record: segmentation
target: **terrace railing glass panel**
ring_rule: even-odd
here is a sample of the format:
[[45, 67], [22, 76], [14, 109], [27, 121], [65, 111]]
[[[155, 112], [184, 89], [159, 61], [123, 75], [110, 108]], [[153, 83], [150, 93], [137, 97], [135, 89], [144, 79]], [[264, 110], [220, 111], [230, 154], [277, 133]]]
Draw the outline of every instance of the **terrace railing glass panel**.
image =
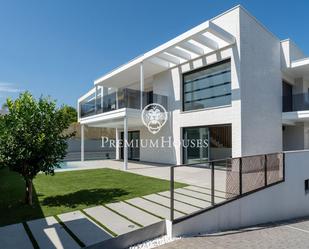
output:
[[301, 111], [308, 110], [309, 110], [309, 93], [301, 93], [299, 94], [295, 94], [291, 96], [283, 96], [282, 98], [283, 106], [283, 112]]
[[[103, 96], [103, 101], [101, 97], [102, 96], [98, 96], [95, 101], [95, 94], [91, 95], [86, 99], [80, 102], [80, 117], [85, 117], [102, 113], [104, 113], [123, 108], [140, 109], [141, 107], [140, 100], [141, 102], [141, 91], [127, 88], [121, 88], [116, 91]], [[167, 102], [168, 104], [167, 96], [151, 93], [153, 92], [142, 92], [143, 96], [143, 103], [142, 108], [151, 103], [157, 103], [163, 105], [167, 110]]]

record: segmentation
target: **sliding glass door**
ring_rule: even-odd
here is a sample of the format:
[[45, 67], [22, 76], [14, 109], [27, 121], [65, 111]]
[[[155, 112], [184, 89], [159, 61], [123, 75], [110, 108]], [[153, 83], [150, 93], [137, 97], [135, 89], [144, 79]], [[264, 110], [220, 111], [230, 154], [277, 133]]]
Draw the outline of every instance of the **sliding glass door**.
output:
[[188, 164], [201, 163], [206, 162], [210, 160], [223, 159], [231, 157], [232, 153], [231, 136], [231, 125], [219, 125], [217, 126], [191, 127], [183, 128], [183, 163]]
[[[138, 131], [129, 131], [128, 134], [128, 142], [130, 145], [128, 148], [128, 160], [134, 160], [139, 161], [140, 159], [140, 149], [139, 145], [140, 141], [140, 132]], [[121, 132], [121, 140], [124, 141], [124, 134], [125, 133]], [[121, 148], [121, 157], [123, 160], [123, 145]]]
[[209, 131], [207, 127], [191, 127], [187, 128], [184, 128], [184, 142], [183, 146], [184, 150], [184, 163], [189, 163], [189, 164], [205, 162], [209, 160]]

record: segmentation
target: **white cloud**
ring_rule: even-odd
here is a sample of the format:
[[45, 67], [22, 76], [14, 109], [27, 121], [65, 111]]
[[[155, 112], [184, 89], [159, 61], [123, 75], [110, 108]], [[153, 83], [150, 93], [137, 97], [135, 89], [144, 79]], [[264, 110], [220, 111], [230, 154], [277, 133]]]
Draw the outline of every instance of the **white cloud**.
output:
[[18, 93], [23, 91], [23, 90], [19, 88], [16, 84], [4, 82], [0, 82], [0, 91], [0, 95], [2, 95], [1, 93]]

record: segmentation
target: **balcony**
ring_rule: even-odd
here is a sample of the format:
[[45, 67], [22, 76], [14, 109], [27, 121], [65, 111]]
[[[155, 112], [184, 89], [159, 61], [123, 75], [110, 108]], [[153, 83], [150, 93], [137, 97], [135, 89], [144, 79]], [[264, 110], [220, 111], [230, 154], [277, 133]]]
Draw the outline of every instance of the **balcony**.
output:
[[297, 94], [285, 96], [282, 97], [282, 101], [283, 112], [289, 112], [302, 111], [309, 110], [309, 93], [300, 93], [302, 94]]
[[[151, 91], [147, 92], [140, 92], [142, 91], [126, 88], [121, 88], [109, 93], [105, 95], [97, 95], [95, 92], [80, 102], [79, 101], [80, 118], [82, 118], [112, 111], [124, 108], [140, 109], [151, 103], [157, 103], [163, 105], [167, 110], [167, 96], [155, 94]], [[141, 94], [143, 103], [141, 104]]]

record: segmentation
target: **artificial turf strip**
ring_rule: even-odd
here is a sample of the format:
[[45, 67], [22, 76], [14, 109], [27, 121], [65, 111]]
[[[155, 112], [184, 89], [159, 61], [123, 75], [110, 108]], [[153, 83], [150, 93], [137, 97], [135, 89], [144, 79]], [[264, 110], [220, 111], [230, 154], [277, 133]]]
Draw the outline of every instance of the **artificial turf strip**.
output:
[[118, 236], [118, 234], [117, 234], [111, 230], [103, 224], [97, 220], [93, 217], [87, 214], [85, 211], [81, 210], [80, 210], [84, 215], [96, 223], [100, 226], [107, 232], [114, 237]]
[[27, 222], [24, 222], [22, 223], [27, 234], [32, 244], [34, 249], [40, 249], [37, 242], [34, 237], [29, 227], [26, 223]]
[[128, 202], [124, 201], [125, 203], [130, 205], [143, 211], [154, 216], [155, 216], [160, 219], [164, 220], [165, 218], [162, 217], [156, 214], [152, 213], [147, 210], [135, 205]]
[[[58, 172], [53, 176], [42, 174], [37, 175], [33, 182], [34, 186], [33, 191], [33, 206], [24, 205], [25, 184], [22, 177], [16, 173], [12, 172], [7, 169], [0, 169], [0, 211], [3, 214], [0, 218], [0, 226], [22, 222], [34, 219], [57, 215], [63, 213], [79, 210], [99, 205], [120, 201], [164, 191], [169, 190], [170, 185], [169, 181], [159, 179], [111, 169], [99, 169], [75, 171]], [[183, 187], [188, 185], [179, 183], [175, 183], [175, 188]]]
[[[177, 200], [177, 201], [182, 203], [185, 204], [193, 206], [193, 207], [201, 209], [202, 208], [193, 204], [182, 201], [178, 199]], [[163, 195], [159, 193], [155, 193], [158, 195], [162, 196], [163, 197], [167, 197], [168, 199], [168, 197]]]
[[87, 246], [72, 232], [58, 216], [54, 216], [54, 217], [58, 222], [71, 237], [79, 244], [79, 246], [83, 247]]
[[[156, 202], [152, 200], [142, 197], [141, 198], [143, 199], [150, 202], [161, 206], [166, 208], [170, 208], [170, 207], [165, 205], [158, 202]], [[185, 215], [187, 215], [187, 213], [185, 213], [174, 208], [173, 210]]]
[[117, 211], [112, 209], [105, 205], [103, 205], [104, 207], [115, 213], [129, 221], [138, 226], [141, 228], [144, 226], [140, 224], [126, 216], [118, 212]]

